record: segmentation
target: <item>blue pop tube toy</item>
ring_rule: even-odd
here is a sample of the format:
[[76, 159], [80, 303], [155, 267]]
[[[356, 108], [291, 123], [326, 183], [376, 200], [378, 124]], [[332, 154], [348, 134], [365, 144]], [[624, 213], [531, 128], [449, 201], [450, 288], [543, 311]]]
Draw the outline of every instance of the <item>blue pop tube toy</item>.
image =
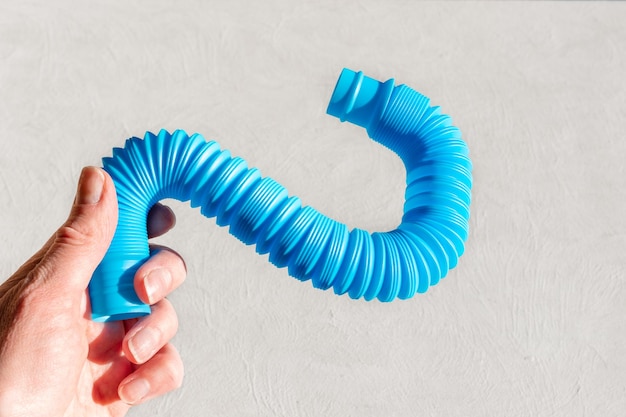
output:
[[229, 225], [229, 232], [247, 245], [255, 244], [258, 254], [269, 254], [269, 261], [279, 268], [286, 267], [290, 275], [302, 281], [311, 280], [314, 287], [325, 290], [332, 287], [336, 294], [348, 293], [351, 298], [388, 302], [396, 298], [407, 299], [438, 283], [456, 263], [463, 253], [468, 234], [472, 180], [472, 167], [468, 149], [459, 129], [453, 125], [449, 116], [441, 114], [439, 107], [430, 107], [430, 99], [404, 85], [394, 86], [394, 79], [382, 82], [344, 68], [333, 93], [326, 113], [365, 128], [370, 138], [395, 152], [403, 161], [407, 174], [404, 212], [400, 225], [393, 231], [369, 233], [359, 228], [348, 230], [348, 226], [323, 215], [310, 206], [303, 207], [299, 198], [289, 195], [284, 187], [255, 168], [249, 168], [244, 160], [197, 134], [190, 136], [180, 129], [172, 133], [162, 130], [156, 135], [147, 131], [143, 139], [134, 137], [127, 140], [124, 148], [114, 148], [112, 157], [103, 158], [103, 165], [114, 181], [119, 205], [119, 219], [115, 234], [108, 250], [92, 277], [89, 287], [93, 321], [111, 321], [140, 317], [150, 313], [150, 307], [139, 300], [133, 285], [135, 272], [149, 256], [146, 222], [149, 209], [161, 199], [168, 198], [191, 202], [205, 217], [215, 217], [219, 226]]

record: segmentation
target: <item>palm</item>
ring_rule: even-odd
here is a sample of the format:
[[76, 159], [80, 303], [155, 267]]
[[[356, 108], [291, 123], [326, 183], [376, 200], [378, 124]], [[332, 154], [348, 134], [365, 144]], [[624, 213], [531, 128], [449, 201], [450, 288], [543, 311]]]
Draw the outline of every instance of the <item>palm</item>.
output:
[[79, 415], [98, 417], [117, 417], [126, 415], [130, 407], [119, 399], [117, 389], [121, 381], [135, 370], [135, 366], [124, 355], [122, 351], [122, 341], [126, 332], [126, 328], [131, 326], [129, 322], [96, 323], [85, 319], [80, 326], [85, 329], [85, 340], [88, 346], [87, 355], [83, 355], [84, 359], [81, 371], [80, 369], [76, 387], [67, 387], [70, 392], [75, 392], [75, 397], [70, 400], [66, 414], [70, 416]]

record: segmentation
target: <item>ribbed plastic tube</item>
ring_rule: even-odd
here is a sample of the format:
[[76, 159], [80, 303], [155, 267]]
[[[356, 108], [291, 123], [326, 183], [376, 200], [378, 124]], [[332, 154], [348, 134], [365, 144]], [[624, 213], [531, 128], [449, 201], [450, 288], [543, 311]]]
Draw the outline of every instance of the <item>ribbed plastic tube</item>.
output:
[[463, 251], [468, 235], [472, 165], [459, 129], [453, 126], [449, 117], [440, 113], [439, 107], [431, 107], [428, 98], [404, 85], [394, 86], [393, 79], [383, 83], [345, 68], [337, 83], [328, 108], [329, 114], [364, 127], [371, 138], [395, 152], [404, 162], [407, 174], [404, 214], [397, 230], [370, 233], [357, 227], [353, 230], [307, 206], [303, 207], [299, 198], [289, 195], [282, 185], [247, 165], [243, 159], [233, 156], [213, 141], [206, 141], [199, 133], [189, 136], [180, 129], [171, 134], [164, 130], [157, 135], [147, 132], [143, 139], [133, 138], [127, 140], [124, 148], [114, 148], [112, 157], [103, 158], [104, 169], [112, 176], [116, 188], [119, 206], [118, 226], [109, 249], [90, 281], [91, 317], [96, 321], [121, 320], [150, 314], [150, 307], [139, 300], [133, 287], [134, 273], [149, 256], [146, 220], [150, 208], [161, 199], [168, 198], [191, 202], [205, 217], [216, 217], [218, 226], [229, 226], [229, 232], [247, 245], [255, 244], [258, 254], [269, 254], [269, 261], [280, 268], [286, 267], [290, 275], [300, 280], [311, 280], [314, 287], [322, 289], [333, 288], [336, 294], [348, 293], [351, 298], [378, 299], [385, 302], [397, 298], [406, 299], [438, 283], [457, 262]]

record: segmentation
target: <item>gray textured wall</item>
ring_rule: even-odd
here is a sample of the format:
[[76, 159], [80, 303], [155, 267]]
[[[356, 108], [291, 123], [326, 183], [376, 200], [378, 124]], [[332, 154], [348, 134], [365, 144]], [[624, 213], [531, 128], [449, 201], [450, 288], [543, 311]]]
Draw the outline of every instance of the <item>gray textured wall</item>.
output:
[[131, 416], [619, 416], [626, 410], [626, 219], [626, 139], [626, 3], [419, 3], [411, 1], [139, 1], [0, 1], [0, 6], [0, 205], [0, 270], [5, 278], [55, 231], [68, 212], [81, 166], [98, 163], [127, 137], [162, 128], [200, 132], [281, 182], [310, 205], [350, 226], [382, 231], [396, 226], [402, 211], [404, 170], [394, 155], [367, 140], [365, 133], [323, 114], [340, 68], [347, 66], [383, 80], [392, 77], [433, 98], [463, 131], [475, 164], [471, 239], [458, 268], [425, 295], [389, 304], [357, 302], [296, 282], [194, 210], [170, 201], [178, 216], [178, 228], [159, 241], [180, 250], [188, 262], [189, 280], [170, 298], [178, 309], [181, 327], [175, 341], [187, 366], [183, 389], [131, 411]]

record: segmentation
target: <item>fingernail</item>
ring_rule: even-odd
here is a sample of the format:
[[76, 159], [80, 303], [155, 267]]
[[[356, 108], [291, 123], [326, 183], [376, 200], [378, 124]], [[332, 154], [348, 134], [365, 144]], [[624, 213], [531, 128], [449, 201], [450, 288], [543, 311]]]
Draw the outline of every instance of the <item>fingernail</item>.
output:
[[82, 171], [78, 186], [77, 199], [77, 204], [95, 204], [100, 201], [103, 189], [105, 178], [102, 170], [95, 167], [85, 167]]
[[140, 362], [144, 362], [151, 358], [156, 351], [157, 350], [160, 337], [159, 331], [151, 327], [144, 327], [129, 339], [128, 343], [128, 347], [135, 359]]
[[144, 280], [146, 292], [149, 302], [152, 304], [156, 303], [163, 293], [168, 289], [171, 284], [172, 277], [168, 269], [160, 268], [150, 271]]
[[128, 404], [136, 404], [148, 395], [150, 388], [148, 381], [142, 378], [136, 378], [125, 384], [120, 388], [120, 396], [123, 401]]

